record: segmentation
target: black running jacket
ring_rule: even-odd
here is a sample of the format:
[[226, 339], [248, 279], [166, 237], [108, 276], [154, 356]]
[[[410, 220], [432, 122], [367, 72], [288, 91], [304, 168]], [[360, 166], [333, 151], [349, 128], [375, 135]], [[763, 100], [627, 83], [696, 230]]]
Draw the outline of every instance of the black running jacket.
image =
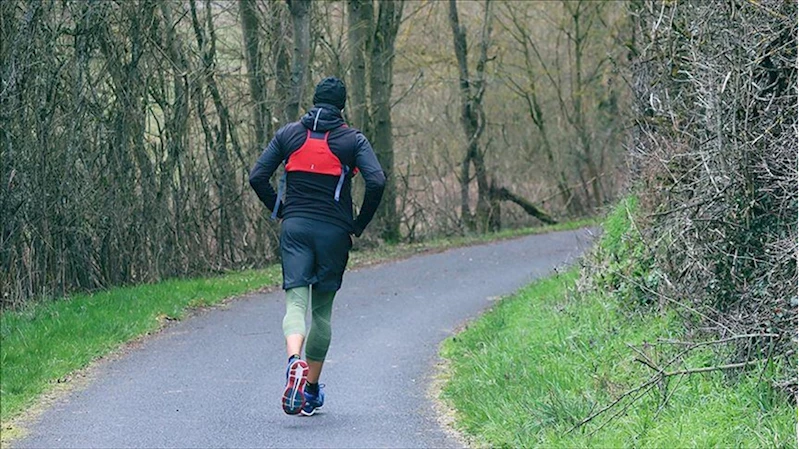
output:
[[385, 184], [385, 175], [368, 140], [360, 131], [346, 126], [339, 109], [331, 105], [317, 103], [300, 121], [288, 124], [279, 129], [250, 172], [249, 182], [259, 198], [268, 209], [273, 210], [278, 196], [269, 181], [272, 175], [283, 162], [306, 141], [308, 131], [329, 132], [328, 145], [344, 166], [358, 169], [365, 182], [365, 193], [363, 203], [357, 218], [353, 217], [351, 186], [352, 173], [346, 176], [338, 201], [333, 198], [338, 181], [336, 177], [322, 174], [292, 171], [287, 173], [285, 199], [280, 203], [277, 216], [281, 218], [302, 217], [316, 219], [336, 224], [359, 237], [373, 217], [381, 200]]

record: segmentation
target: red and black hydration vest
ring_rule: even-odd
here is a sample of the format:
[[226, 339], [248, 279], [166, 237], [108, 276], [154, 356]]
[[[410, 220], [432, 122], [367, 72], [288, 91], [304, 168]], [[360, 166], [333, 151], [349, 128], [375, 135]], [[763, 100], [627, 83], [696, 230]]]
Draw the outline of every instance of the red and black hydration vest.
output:
[[[302, 172], [339, 177], [333, 196], [335, 201], [339, 201], [341, 190], [346, 177], [350, 172], [350, 167], [343, 164], [331, 150], [328, 143], [329, 131], [319, 132], [308, 129], [306, 139], [302, 146], [290, 154], [285, 163], [284, 173], [279, 182], [277, 194], [277, 200], [271, 215], [272, 219], [276, 219], [279, 208], [285, 188], [286, 177], [288, 172]], [[357, 173], [357, 167], [352, 173]]]

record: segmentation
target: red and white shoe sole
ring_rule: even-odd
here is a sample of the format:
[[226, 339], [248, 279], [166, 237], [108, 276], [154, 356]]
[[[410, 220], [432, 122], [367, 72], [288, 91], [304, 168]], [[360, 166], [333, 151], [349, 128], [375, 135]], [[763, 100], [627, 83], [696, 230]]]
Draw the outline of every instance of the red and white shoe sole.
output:
[[309, 369], [308, 364], [302, 360], [296, 360], [289, 366], [289, 374], [284, 392], [282, 398], [282, 406], [285, 413], [291, 415], [295, 415], [300, 413], [305, 404], [304, 390]]

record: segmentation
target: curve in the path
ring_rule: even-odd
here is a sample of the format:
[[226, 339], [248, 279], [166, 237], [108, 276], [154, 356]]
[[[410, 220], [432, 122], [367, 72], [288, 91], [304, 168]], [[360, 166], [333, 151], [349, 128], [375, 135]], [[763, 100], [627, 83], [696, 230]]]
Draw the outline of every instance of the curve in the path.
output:
[[327, 403], [316, 416], [306, 418], [283, 415], [279, 402], [285, 370], [281, 324], [284, 308], [282, 292], [247, 296], [222, 308], [213, 309], [170, 327], [119, 359], [101, 364], [91, 385], [58, 401], [31, 426], [29, 436], [13, 445], [22, 448], [67, 447], [184, 447], [454, 447], [459, 445], [439, 427], [427, 391], [440, 342], [466, 320], [479, 314], [500, 295], [505, 295], [571, 261], [591, 243], [590, 233], [583, 230], [538, 235], [485, 245], [461, 248], [346, 273], [344, 287], [336, 298], [333, 319], [333, 341], [322, 379], [327, 386]]

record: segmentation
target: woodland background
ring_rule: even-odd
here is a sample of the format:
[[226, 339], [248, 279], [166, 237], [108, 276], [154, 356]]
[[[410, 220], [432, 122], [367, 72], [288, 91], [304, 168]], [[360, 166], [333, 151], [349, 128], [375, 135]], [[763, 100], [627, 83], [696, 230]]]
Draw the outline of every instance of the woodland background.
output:
[[314, 84], [327, 75], [341, 76], [348, 84], [347, 120], [368, 135], [390, 179], [383, 206], [362, 245], [499, 229], [596, 214], [616, 198], [625, 180], [623, 111], [630, 98], [625, 79], [634, 45], [634, 22], [626, 3], [589, 2], [305, 1], [206, 0], [76, 1], [32, 0], [0, 2], [0, 41], [2, 120], [0, 295], [4, 306], [70, 292], [262, 265], [276, 259], [276, 227], [247, 184], [247, 173], [277, 128], [300, 117], [310, 105]]
[[773, 385], [795, 392], [797, 316], [797, 4], [789, 0], [661, 1], [400, 1], [378, 0], [314, 1], [126, 0], [110, 1], [20, 0], [0, 2], [0, 297], [3, 310], [75, 292], [266, 265], [277, 260], [277, 226], [248, 187], [247, 173], [274, 132], [309, 108], [314, 84], [330, 74], [348, 83], [347, 121], [367, 134], [388, 176], [387, 191], [376, 220], [358, 243], [359, 247], [555, 222], [602, 213], [621, 197], [634, 198], [633, 233], [593, 269], [591, 288], [609, 290], [636, 308], [670, 308], [683, 316], [695, 338], [711, 333], [728, 348], [730, 360], [740, 367], [778, 355], [785, 362]]

